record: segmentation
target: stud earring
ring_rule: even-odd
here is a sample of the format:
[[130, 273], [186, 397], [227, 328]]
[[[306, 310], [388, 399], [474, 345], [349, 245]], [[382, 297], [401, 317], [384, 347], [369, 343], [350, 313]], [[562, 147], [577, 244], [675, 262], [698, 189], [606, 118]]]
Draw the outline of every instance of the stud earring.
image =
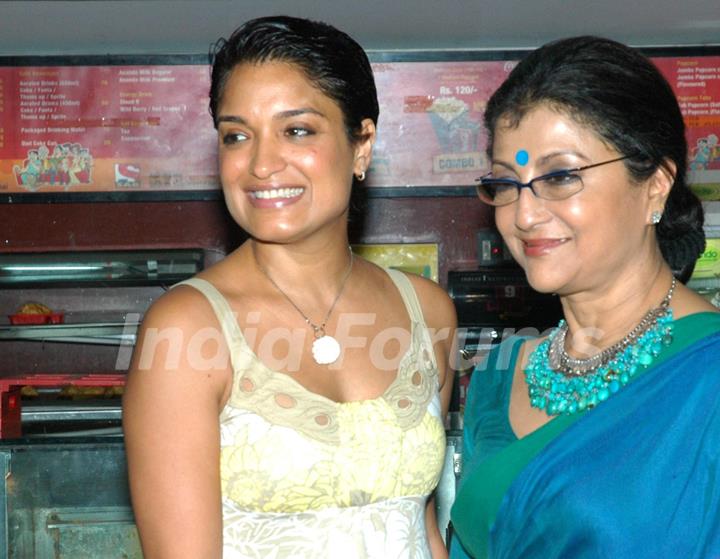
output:
[[662, 213], [659, 211], [653, 211], [651, 215], [651, 224], [656, 225], [661, 221], [662, 217]]
[[357, 180], [360, 182], [364, 181], [366, 177], [366, 174], [364, 170], [357, 175], [356, 176]]

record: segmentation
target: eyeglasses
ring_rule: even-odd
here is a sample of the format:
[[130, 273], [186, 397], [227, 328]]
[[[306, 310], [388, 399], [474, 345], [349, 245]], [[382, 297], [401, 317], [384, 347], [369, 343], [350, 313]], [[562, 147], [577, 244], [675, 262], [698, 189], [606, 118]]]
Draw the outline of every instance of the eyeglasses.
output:
[[605, 161], [580, 167], [556, 171], [536, 177], [525, 183], [509, 178], [493, 178], [490, 173], [478, 179], [476, 186], [477, 194], [482, 201], [493, 206], [501, 206], [513, 203], [519, 199], [522, 188], [529, 188], [536, 197], [548, 200], [563, 200], [581, 191], [584, 187], [582, 177], [577, 173], [589, 169], [627, 159], [631, 157], [631, 154]]

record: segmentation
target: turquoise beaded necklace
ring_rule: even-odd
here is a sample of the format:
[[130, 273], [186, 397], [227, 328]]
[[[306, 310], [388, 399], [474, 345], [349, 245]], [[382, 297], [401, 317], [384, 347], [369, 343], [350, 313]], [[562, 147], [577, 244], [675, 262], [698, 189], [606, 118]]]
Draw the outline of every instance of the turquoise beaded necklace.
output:
[[666, 346], [672, 342], [673, 326], [673, 313], [669, 306], [676, 284], [675, 278], [660, 306], [649, 311], [635, 328], [619, 342], [587, 359], [576, 359], [567, 354], [564, 347], [568, 327], [564, 319], [531, 354], [524, 372], [529, 391], [531, 406], [546, 411], [547, 415], [573, 414], [595, 406], [622, 388], [643, 368], [647, 368]]

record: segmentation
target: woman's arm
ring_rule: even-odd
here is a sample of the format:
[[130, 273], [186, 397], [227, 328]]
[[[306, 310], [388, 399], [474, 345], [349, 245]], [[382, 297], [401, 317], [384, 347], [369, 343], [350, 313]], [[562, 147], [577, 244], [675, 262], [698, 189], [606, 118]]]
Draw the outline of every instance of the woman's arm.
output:
[[[123, 400], [123, 420], [132, 502], [144, 555], [147, 559], [218, 558], [222, 557], [222, 519], [219, 466], [219, 412], [231, 377], [228, 360], [212, 360], [222, 342], [216, 320], [207, 302], [189, 287], [178, 287], [158, 300], [147, 313], [139, 332]], [[202, 344], [203, 336], [214, 341]]]
[[[444, 290], [435, 283], [421, 278], [413, 277], [412, 279], [421, 304], [426, 323], [433, 337], [435, 355], [438, 366], [442, 417], [444, 422], [447, 415], [452, 392], [455, 371], [452, 365], [458, 362], [456, 358], [457, 351], [455, 333], [457, 326], [456, 312], [452, 301]], [[435, 507], [435, 497], [433, 493], [426, 503], [426, 528], [430, 547], [433, 559], [444, 559], [448, 557], [448, 553], [437, 523], [437, 517]]]
[[434, 492], [427, 501], [425, 519], [429, 545], [431, 553], [433, 559], [448, 559], [448, 552], [438, 526], [436, 512], [435, 497]]

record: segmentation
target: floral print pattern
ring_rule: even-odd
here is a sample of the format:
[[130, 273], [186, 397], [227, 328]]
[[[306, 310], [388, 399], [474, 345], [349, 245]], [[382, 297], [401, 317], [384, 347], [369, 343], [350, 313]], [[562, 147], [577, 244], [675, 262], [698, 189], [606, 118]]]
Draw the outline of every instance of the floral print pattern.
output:
[[313, 512], [289, 514], [258, 513], [238, 509], [231, 503], [225, 502], [224, 559], [290, 559], [309, 558], [376, 559], [430, 559], [424, 522], [424, 497], [391, 499], [359, 507], [329, 508]]
[[[207, 281], [196, 279], [185, 281], [204, 293], [216, 312], [229, 347], [235, 372], [232, 393], [220, 419], [224, 539], [224, 558], [263, 558], [424, 559], [430, 557], [424, 523], [425, 500], [437, 484], [444, 461], [445, 441], [438, 391], [438, 371], [430, 338], [414, 290], [404, 274], [388, 270], [405, 301], [412, 321], [411, 346], [399, 365], [396, 379], [379, 399], [337, 403], [307, 390], [288, 375], [270, 370], [250, 351], [224, 297]], [[292, 407], [277, 405], [277, 395], [293, 403]]]

